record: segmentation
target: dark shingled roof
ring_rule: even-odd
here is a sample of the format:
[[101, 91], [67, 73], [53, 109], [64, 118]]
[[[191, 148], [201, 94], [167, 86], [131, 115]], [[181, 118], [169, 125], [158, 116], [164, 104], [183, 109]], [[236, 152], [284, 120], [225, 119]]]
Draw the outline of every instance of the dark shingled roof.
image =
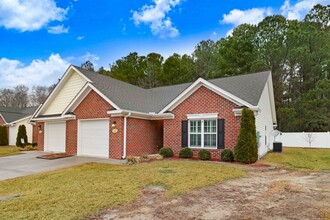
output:
[[11, 123], [26, 117], [30, 116], [34, 113], [37, 108], [37, 106], [35, 107], [19, 108], [15, 108], [1, 107], [0, 105], [0, 113], [3, 117], [7, 123]]
[[[152, 88], [153, 89], [146, 89], [117, 80], [110, 77], [106, 76], [75, 66], [79, 71], [92, 81], [92, 84], [119, 107], [122, 109], [130, 110], [148, 113], [151, 112], [159, 112], [167, 105], [189, 87], [192, 83], [188, 83], [176, 85]], [[270, 71], [261, 72], [236, 76], [207, 80], [209, 82], [230, 93], [255, 106], [257, 105], [270, 73]]]

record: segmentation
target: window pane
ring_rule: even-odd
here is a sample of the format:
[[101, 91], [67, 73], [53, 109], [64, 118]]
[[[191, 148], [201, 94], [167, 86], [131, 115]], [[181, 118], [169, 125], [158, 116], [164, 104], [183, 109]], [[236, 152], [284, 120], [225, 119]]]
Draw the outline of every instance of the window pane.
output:
[[190, 121], [190, 132], [193, 133], [201, 133], [201, 121]]
[[216, 148], [216, 134], [205, 134], [204, 137], [204, 147], [211, 147]]
[[197, 132], [200, 133], [201, 133], [201, 121], [197, 121]]
[[216, 133], [216, 120], [205, 120], [204, 123], [204, 133]]
[[195, 147], [200, 147], [201, 145], [201, 135], [199, 134], [190, 134], [190, 146]]

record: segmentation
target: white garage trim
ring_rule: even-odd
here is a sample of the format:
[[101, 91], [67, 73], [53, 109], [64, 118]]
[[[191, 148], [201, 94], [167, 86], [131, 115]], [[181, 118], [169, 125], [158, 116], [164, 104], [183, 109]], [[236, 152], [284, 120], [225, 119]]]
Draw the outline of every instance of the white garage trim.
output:
[[[109, 144], [110, 142], [109, 138], [110, 126], [110, 122], [109, 118], [95, 118], [91, 119], [82, 119], [78, 120], [78, 124], [77, 151], [77, 155], [84, 156], [101, 157], [105, 158], [109, 158]], [[96, 130], [95, 127], [100, 129], [93, 133]]]
[[66, 150], [66, 123], [67, 122], [64, 121], [60, 122], [49, 122], [45, 123], [45, 127], [44, 132], [45, 132], [44, 137], [44, 151], [53, 152], [65, 152]]

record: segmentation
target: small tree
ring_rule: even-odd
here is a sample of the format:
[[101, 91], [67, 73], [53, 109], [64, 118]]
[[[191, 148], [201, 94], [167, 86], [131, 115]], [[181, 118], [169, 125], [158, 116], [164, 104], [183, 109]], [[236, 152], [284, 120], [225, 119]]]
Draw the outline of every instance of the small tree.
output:
[[7, 128], [4, 126], [0, 126], [0, 146], [4, 146], [8, 145], [8, 139]]
[[[26, 128], [25, 125], [20, 125], [18, 129], [18, 131], [16, 141], [16, 145], [17, 147], [21, 147], [26, 145], [28, 141], [26, 132]], [[21, 139], [24, 139], [24, 145], [21, 141]]]
[[258, 152], [257, 141], [256, 132], [255, 119], [253, 111], [246, 108], [244, 108], [242, 112], [241, 123], [240, 128], [240, 132], [238, 137], [238, 141], [234, 149], [234, 157], [237, 162], [246, 163], [253, 163], [257, 161], [258, 157]]

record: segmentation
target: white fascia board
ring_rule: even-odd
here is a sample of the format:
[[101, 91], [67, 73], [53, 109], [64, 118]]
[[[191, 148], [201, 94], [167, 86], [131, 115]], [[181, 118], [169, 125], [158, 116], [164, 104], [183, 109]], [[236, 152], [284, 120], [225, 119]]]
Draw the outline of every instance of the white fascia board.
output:
[[272, 73], [271, 75], [270, 73], [269, 78], [267, 81], [268, 90], [270, 91], [268, 91], [270, 98], [269, 96], [270, 101], [272, 114], [272, 118], [274, 123], [277, 124], [276, 112], [275, 105], [273, 85], [272, 78]]
[[113, 107], [116, 109], [120, 109], [120, 107], [118, 106], [107, 97], [100, 91], [94, 86], [90, 83], [88, 83], [88, 87], [89, 86], [99, 95], [105, 100]]
[[39, 110], [42, 106], [42, 105], [41, 103], [35, 111], [30, 118], [27, 123], [30, 124], [34, 124], [36, 123], [30, 121], [32, 120], [33, 120], [33, 119], [38, 112]]
[[134, 111], [128, 110], [111, 110], [107, 112], [109, 114], [113, 117], [120, 117], [129, 115], [129, 117], [134, 118], [149, 120], [159, 120], [170, 119], [174, 119], [174, 114], [170, 113], [157, 114], [151, 113], [146, 113]]
[[74, 120], [76, 119], [76, 116], [74, 115], [67, 115], [63, 116], [49, 117], [39, 118], [35, 118], [33, 119], [40, 122], [55, 121], [59, 121]]
[[91, 82], [91, 80], [89, 79], [84, 75], [80, 72], [74, 67], [71, 64], [62, 76], [60, 80], [57, 84], [56, 86], [51, 93], [47, 98], [40, 109], [36, 111], [36, 113], [34, 117], [38, 117], [40, 113], [43, 109], [49, 105], [54, 96], [56, 96], [57, 93], [58, 95], [59, 90], [62, 89], [63, 85], [68, 77], [69, 73], [72, 71], [74, 71], [89, 82]]
[[76, 68], [75, 67], [71, 65], [70, 68], [72, 69], [77, 73], [88, 82], [92, 83], [92, 81], [88, 78]]
[[90, 83], [86, 83], [85, 85], [76, 96], [70, 103], [63, 112], [62, 115], [63, 117], [69, 110], [74, 111], [84, 99], [89, 93], [92, 89], [93, 90], [98, 94], [113, 107], [117, 109], [120, 109], [114, 102], [109, 99], [94, 86]]
[[[237, 109], [233, 109], [234, 115], [237, 116], [241, 116], [242, 114], [242, 112], [243, 108], [239, 108]], [[261, 112], [260, 108], [256, 107], [252, 107], [254, 108], [248, 108], [253, 111], [255, 116], [257, 116], [259, 112]]]
[[207, 113], [203, 114], [187, 114], [187, 119], [213, 119], [218, 117], [218, 113]]
[[68, 111], [73, 110], [78, 107], [78, 106], [88, 94], [92, 89], [88, 86], [88, 84], [87, 82], [74, 98], [64, 110], [62, 114], [63, 117]]
[[247, 102], [228, 92], [209, 82], [201, 78], [197, 80], [190, 86], [164, 108], [160, 111], [160, 113], [164, 113], [165, 111], [174, 109], [177, 106], [181, 103], [187, 98], [195, 91], [202, 86], [203, 86], [225, 98], [238, 105], [242, 105], [246, 106], [250, 108], [254, 106]]

